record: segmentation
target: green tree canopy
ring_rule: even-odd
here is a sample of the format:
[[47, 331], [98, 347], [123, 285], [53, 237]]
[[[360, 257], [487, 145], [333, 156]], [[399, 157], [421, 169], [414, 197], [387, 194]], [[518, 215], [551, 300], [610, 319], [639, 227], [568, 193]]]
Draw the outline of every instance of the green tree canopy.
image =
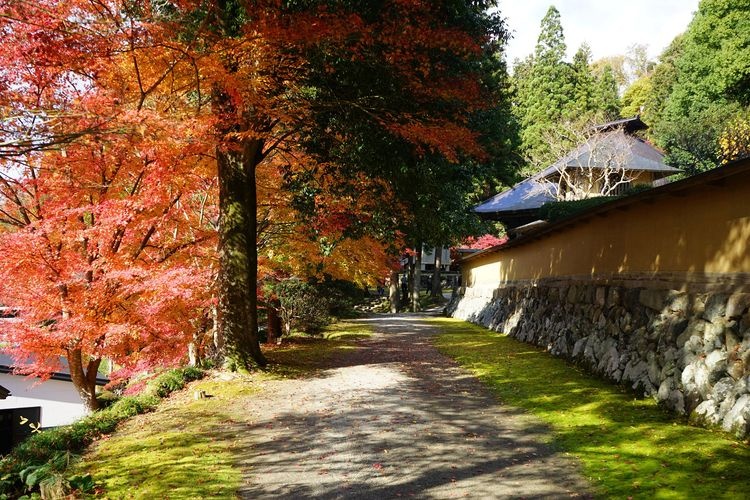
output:
[[689, 173], [701, 171], [717, 165], [720, 160], [718, 140], [723, 131], [733, 119], [744, 112], [750, 104], [750, 0], [702, 0], [692, 21], [683, 35], [676, 38], [662, 56], [660, 63], [655, 69], [651, 80], [652, 88], [647, 104], [647, 116], [652, 121], [654, 138], [667, 153], [668, 161]]
[[564, 61], [566, 46], [559, 11], [552, 5], [542, 20], [541, 27], [530, 70], [517, 72], [516, 79], [525, 79], [517, 84], [517, 111], [522, 129], [521, 137], [522, 147], [526, 155], [543, 156], [548, 150], [542, 138], [545, 130], [551, 127], [562, 118], [574, 97], [574, 73], [570, 65]]

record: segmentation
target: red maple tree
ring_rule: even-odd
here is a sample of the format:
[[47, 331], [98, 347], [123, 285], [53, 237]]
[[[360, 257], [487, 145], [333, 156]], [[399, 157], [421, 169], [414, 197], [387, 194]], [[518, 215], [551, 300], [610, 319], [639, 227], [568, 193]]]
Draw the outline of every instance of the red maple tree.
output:
[[[229, 353], [241, 367], [264, 362], [257, 340], [258, 241], [264, 237], [264, 216], [282, 226], [286, 215], [264, 213], [258, 175], [297, 168], [296, 159], [312, 162], [320, 181], [362, 175], [363, 190], [373, 178], [388, 176], [388, 170], [360, 169], [347, 148], [374, 137], [417, 154], [438, 154], [455, 161], [466, 155], [483, 155], [469, 121], [470, 113], [489, 104], [480, 64], [491, 34], [470, 22], [486, 8], [484, 1], [461, 6], [467, 11], [459, 20], [453, 2], [387, 0], [370, 8], [352, 2], [214, 1], [141, 2], [77, 0], [44, 0], [34, 3], [0, 0], [0, 27], [4, 48], [0, 56], [0, 157], [7, 159], [3, 173], [3, 249], [13, 256], [0, 272], [14, 284], [0, 300], [21, 309], [21, 319], [5, 339], [31, 373], [42, 374], [62, 355], [67, 357], [74, 381], [91, 407], [94, 403], [91, 381], [103, 356], [125, 363], [172, 359], [184, 345], [197, 310], [205, 305], [216, 269], [211, 250], [212, 223], [219, 227], [218, 283], [219, 329], [226, 335]], [[329, 211], [317, 218], [318, 250], [323, 237], [343, 249], [347, 227], [362, 219], [350, 213], [351, 201], [334, 195], [324, 200]], [[290, 255], [295, 237], [276, 241], [279, 253]], [[394, 203], [381, 191], [381, 204]]]

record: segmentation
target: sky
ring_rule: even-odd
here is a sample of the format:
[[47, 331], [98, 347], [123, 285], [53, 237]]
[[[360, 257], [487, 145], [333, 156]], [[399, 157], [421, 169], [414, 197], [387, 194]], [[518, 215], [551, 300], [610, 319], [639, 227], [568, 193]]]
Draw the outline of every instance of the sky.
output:
[[674, 37], [685, 30], [698, 6], [700, 0], [499, 0], [501, 14], [507, 19], [508, 27], [513, 35], [507, 49], [507, 61], [512, 64], [515, 58], [522, 59], [533, 52], [539, 34], [541, 21], [550, 5], [555, 5], [560, 12], [568, 53], [569, 61], [583, 41], [588, 42], [593, 52], [593, 60], [608, 56], [623, 54], [634, 44], [646, 44], [651, 59], [656, 59], [663, 49], [667, 47]]

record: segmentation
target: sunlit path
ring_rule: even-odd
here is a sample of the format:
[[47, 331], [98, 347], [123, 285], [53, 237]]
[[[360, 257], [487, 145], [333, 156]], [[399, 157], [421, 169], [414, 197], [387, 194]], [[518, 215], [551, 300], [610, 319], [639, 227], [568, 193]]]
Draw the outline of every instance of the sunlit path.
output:
[[575, 463], [544, 446], [544, 430], [530, 417], [496, 403], [495, 399], [472, 377], [437, 352], [429, 342], [434, 330], [416, 314], [365, 319], [378, 333], [370, 339], [359, 342], [359, 348], [334, 361], [331, 368], [313, 379], [272, 382], [265, 393], [245, 402], [247, 454], [243, 459], [247, 465], [245, 485], [241, 493], [244, 498], [392, 498], [413, 496], [426, 498], [531, 498], [587, 496], [588, 486], [578, 475]]

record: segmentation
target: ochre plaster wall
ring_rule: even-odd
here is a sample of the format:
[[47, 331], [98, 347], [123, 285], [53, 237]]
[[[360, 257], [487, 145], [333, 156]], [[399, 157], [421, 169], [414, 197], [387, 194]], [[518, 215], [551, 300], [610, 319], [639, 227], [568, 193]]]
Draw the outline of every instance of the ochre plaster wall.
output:
[[723, 274], [750, 273], [750, 253], [746, 250], [750, 237], [750, 173], [745, 172], [716, 183], [694, 186], [674, 194], [667, 194], [589, 218], [528, 243], [475, 258], [462, 264], [466, 286], [501, 286], [507, 282], [571, 276], [596, 278], [600, 276], [637, 275], [655, 276], [661, 273], [700, 274]]

